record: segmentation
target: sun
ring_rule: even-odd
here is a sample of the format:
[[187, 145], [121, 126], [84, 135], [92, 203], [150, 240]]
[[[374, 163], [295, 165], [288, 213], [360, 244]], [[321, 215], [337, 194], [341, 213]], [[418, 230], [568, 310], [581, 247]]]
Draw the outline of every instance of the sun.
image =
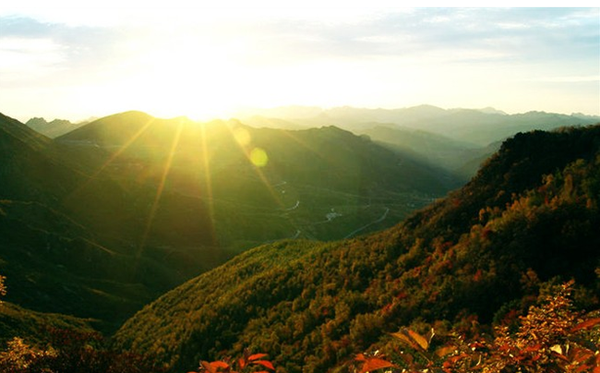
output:
[[204, 120], [230, 117], [239, 107], [239, 103], [242, 99], [239, 87], [245, 83], [251, 74], [240, 62], [239, 54], [244, 51], [242, 46], [219, 43], [218, 39], [188, 35], [179, 30], [176, 39], [168, 42], [159, 38], [155, 42], [140, 46], [126, 59], [127, 64], [121, 67], [122, 73], [116, 83], [119, 87], [112, 97], [129, 103], [129, 107], [134, 107], [160, 117], [172, 117], [184, 115], [196, 120]]

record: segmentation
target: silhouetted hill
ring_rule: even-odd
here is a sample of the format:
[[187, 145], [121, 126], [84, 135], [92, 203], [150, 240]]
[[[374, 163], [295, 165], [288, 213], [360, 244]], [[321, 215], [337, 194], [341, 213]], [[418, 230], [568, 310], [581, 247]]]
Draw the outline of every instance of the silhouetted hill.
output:
[[50, 138], [54, 138], [69, 132], [85, 124], [87, 122], [75, 123], [71, 123], [70, 121], [62, 119], [55, 119], [49, 122], [43, 118], [39, 117], [35, 117], [28, 120], [25, 124], [34, 130]]
[[[146, 136], [156, 135], [153, 131], [161, 127], [162, 124], [169, 121], [156, 119], [145, 113], [137, 111], [131, 111], [123, 113], [116, 114], [98, 119], [57, 138], [60, 141], [95, 141], [97, 145], [108, 146], [116, 146], [135, 137], [138, 132], [147, 126], [153, 126], [149, 130], [142, 132]], [[154, 124], [158, 121], [160, 124]]]
[[539, 131], [518, 135], [507, 141], [466, 186], [388, 230], [354, 239], [328, 243], [294, 240], [262, 246], [239, 255], [227, 263], [180, 286], [146, 307], [127, 322], [114, 337], [120, 347], [153, 354], [179, 371], [194, 368], [200, 358], [209, 360], [224, 355], [239, 355], [245, 347], [266, 353], [285, 372], [325, 372], [348, 363], [356, 353], [384, 345], [390, 340], [385, 334], [407, 325], [442, 325], [467, 328], [477, 323], [508, 322], [534, 302], [538, 293], [553, 283], [574, 277], [579, 286], [576, 304], [589, 310], [599, 307], [600, 282], [596, 273], [600, 262], [600, 211], [600, 129], [600, 125], [548, 133]]

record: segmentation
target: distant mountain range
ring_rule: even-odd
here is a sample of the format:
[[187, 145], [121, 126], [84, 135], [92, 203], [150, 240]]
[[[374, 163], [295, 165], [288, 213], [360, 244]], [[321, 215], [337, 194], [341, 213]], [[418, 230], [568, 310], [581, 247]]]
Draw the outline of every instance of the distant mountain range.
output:
[[[461, 142], [469, 142], [478, 146], [486, 146], [492, 143], [504, 140], [518, 132], [524, 132], [534, 130], [548, 130], [562, 126], [585, 125], [600, 122], [600, 116], [587, 115], [580, 113], [574, 113], [570, 115], [533, 111], [517, 114], [509, 114], [491, 107], [479, 109], [444, 109], [430, 105], [422, 105], [413, 107], [393, 109], [369, 109], [346, 106], [327, 109], [313, 106], [287, 106], [268, 109], [254, 109], [250, 108], [237, 112], [236, 117], [245, 124], [255, 127], [264, 127], [293, 130], [305, 129], [313, 127], [334, 126], [357, 133], [363, 132], [379, 126], [398, 127], [424, 131], [442, 135]], [[24, 124], [40, 133], [51, 138], [58, 137], [96, 120], [96, 118], [81, 122], [73, 123], [65, 119], [55, 119], [49, 122], [42, 118], [36, 117], [29, 120]]]
[[69, 132], [84, 125], [90, 121], [88, 121], [73, 123], [68, 120], [62, 119], [55, 119], [49, 122], [41, 117], [35, 117], [28, 120], [25, 124], [36, 131], [50, 138], [54, 138]]
[[258, 110], [249, 109], [238, 114], [241, 120], [252, 125], [284, 126], [289, 127], [293, 124], [306, 127], [332, 125], [355, 132], [361, 132], [383, 124], [392, 128], [403, 127], [431, 132], [463, 142], [467, 142], [481, 146], [486, 146], [491, 143], [504, 140], [518, 132], [524, 132], [534, 130], [549, 130], [557, 127], [600, 123], [600, 116], [590, 116], [577, 113], [569, 115], [533, 111], [521, 114], [509, 115], [493, 108], [475, 109], [444, 109], [429, 105], [422, 105], [413, 107], [397, 109], [368, 109], [349, 107], [339, 107], [328, 109], [313, 107], [292, 106]]

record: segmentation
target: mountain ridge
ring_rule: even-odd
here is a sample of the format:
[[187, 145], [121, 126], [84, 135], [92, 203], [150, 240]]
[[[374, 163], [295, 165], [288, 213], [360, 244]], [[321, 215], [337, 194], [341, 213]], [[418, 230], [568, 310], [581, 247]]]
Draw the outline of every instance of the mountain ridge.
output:
[[25, 125], [46, 136], [52, 138], [54, 138], [71, 131], [85, 124], [86, 122], [73, 123], [68, 120], [62, 119], [55, 119], [49, 122], [42, 117], [34, 117], [25, 122]]
[[372, 127], [371, 123], [392, 123], [398, 126], [424, 130], [447, 136], [456, 140], [472, 142], [484, 146], [496, 141], [500, 141], [520, 131], [529, 131], [537, 129], [548, 130], [562, 126], [588, 125], [600, 122], [600, 116], [581, 115], [576, 113], [570, 115], [535, 111], [513, 114], [507, 114], [495, 109], [444, 109], [430, 105], [421, 105], [411, 107], [395, 109], [371, 109], [348, 107], [338, 107], [317, 111], [314, 107], [307, 111], [310, 115], [293, 115], [297, 111], [303, 111], [300, 107], [287, 107], [259, 110], [252, 112], [241, 113], [241, 120], [255, 113], [271, 119], [277, 118], [290, 121], [300, 125], [311, 126], [318, 124], [335, 125], [355, 131], [363, 131]]

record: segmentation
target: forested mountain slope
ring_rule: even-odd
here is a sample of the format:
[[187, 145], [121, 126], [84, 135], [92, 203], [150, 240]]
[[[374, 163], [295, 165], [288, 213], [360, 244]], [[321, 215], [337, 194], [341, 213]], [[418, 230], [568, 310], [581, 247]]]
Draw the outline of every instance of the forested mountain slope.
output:
[[326, 243], [303, 241], [285, 241], [259, 247], [238, 256], [226, 264], [180, 286], [146, 307], [124, 325], [114, 338], [119, 347], [152, 354], [179, 371], [193, 370], [200, 358], [208, 360], [225, 355], [239, 355], [245, 347], [266, 353], [285, 372], [320, 372], [340, 370], [358, 353], [386, 340], [386, 333], [411, 324], [441, 324], [468, 329], [477, 323], [508, 322], [534, 302], [539, 292], [552, 283], [574, 278], [578, 285], [576, 304], [589, 310], [599, 307], [600, 227], [600, 125], [548, 133], [539, 131], [518, 135], [506, 141], [469, 184], [396, 226], [385, 231], [349, 240]]
[[0, 115], [0, 234], [0, 274], [6, 275], [10, 290], [7, 301], [41, 312], [62, 313], [101, 320], [97, 325], [103, 331], [111, 331], [146, 303], [187, 280], [224, 262], [235, 254], [261, 244], [285, 238], [338, 239], [388, 227], [458, 185], [451, 175], [405, 155], [392, 152], [367, 139], [335, 127], [291, 131], [251, 128], [236, 121], [197, 123], [185, 118], [160, 119], [141, 112], [132, 111], [101, 118], [53, 140], [41, 135], [14, 119]]
[[[126, 240], [112, 237], [107, 232], [91, 230], [88, 224], [100, 215], [112, 212], [114, 220], [119, 220], [118, 214], [132, 204], [126, 203], [127, 195], [119, 186], [110, 180], [100, 179], [90, 184], [90, 176], [73, 167], [74, 161], [65, 159], [71, 152], [62, 153], [64, 149], [16, 120], [0, 115], [0, 218], [0, 274], [6, 276], [9, 289], [6, 300], [27, 308], [42, 312], [61, 313], [97, 319], [95, 326], [103, 330], [111, 330], [144, 304], [184, 279], [161, 261], [157, 262], [152, 254], [137, 257]], [[25, 315], [25, 311], [11, 314]]]

